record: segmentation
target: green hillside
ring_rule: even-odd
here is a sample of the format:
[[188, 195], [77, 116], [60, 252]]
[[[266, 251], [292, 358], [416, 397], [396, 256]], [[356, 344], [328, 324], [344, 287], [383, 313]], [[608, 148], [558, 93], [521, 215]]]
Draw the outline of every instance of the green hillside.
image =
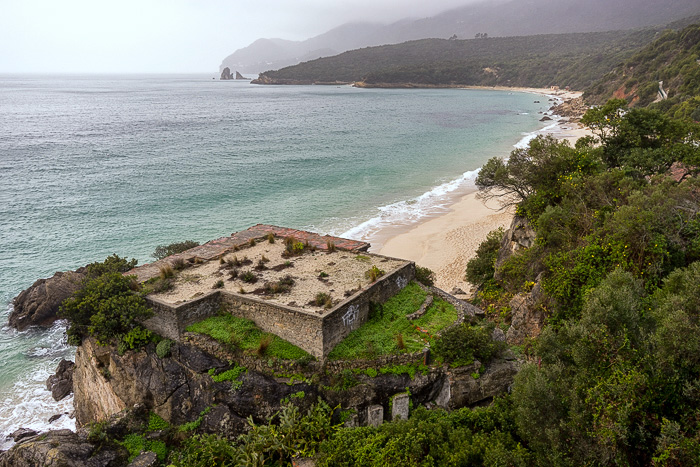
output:
[[[601, 104], [611, 97], [624, 98], [633, 106], [645, 106], [652, 105], [660, 110], [670, 113], [679, 118], [692, 118], [696, 121], [700, 120], [700, 24], [693, 24], [679, 31], [667, 31], [655, 40], [586, 90], [585, 99], [591, 104]], [[659, 87], [659, 81], [663, 81], [663, 88], [669, 96], [667, 100], [656, 103]]]
[[263, 84], [305, 84], [329, 82], [363, 82], [368, 86], [412, 84], [422, 86], [478, 85], [525, 86], [544, 87], [554, 85], [583, 89], [652, 40], [657, 31], [652, 29], [631, 31], [619, 31], [599, 33], [557, 34], [520, 37], [506, 37], [457, 40], [427, 39], [377, 47], [370, 47], [347, 52], [333, 57], [322, 58], [282, 69], [261, 74], [257, 82]]

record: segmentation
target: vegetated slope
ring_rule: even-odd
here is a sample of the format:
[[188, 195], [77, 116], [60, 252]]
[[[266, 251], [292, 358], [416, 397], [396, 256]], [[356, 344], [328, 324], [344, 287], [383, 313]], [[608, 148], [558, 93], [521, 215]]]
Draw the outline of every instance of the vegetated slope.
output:
[[648, 106], [658, 99], [659, 81], [663, 81], [663, 87], [668, 95], [668, 99], [655, 105], [661, 110], [670, 112], [681, 118], [693, 117], [696, 121], [700, 120], [700, 23], [689, 26], [679, 31], [667, 31], [655, 40], [605, 76], [585, 92], [585, 99], [591, 104], [600, 104], [613, 97], [626, 99], [633, 106]]
[[588, 0], [584, 2], [577, 0], [491, 0], [487, 2], [473, 3], [426, 18], [407, 18], [388, 25], [373, 23], [347, 23], [304, 41], [287, 41], [280, 39], [259, 39], [249, 46], [236, 51], [223, 60], [219, 70], [227, 67], [241, 71], [255, 73], [270, 69], [277, 69], [311, 59], [335, 54], [362, 47], [383, 45], [428, 38], [447, 38], [455, 35], [460, 39], [471, 39], [478, 33], [486, 33], [490, 36], [515, 36], [620, 30], [647, 27], [666, 23], [700, 13], [700, 4], [695, 0], [675, 0], [671, 2], [660, 2], [656, 0]]
[[644, 30], [534, 36], [461, 40], [426, 39], [393, 45], [360, 49], [278, 70], [263, 73], [257, 82], [270, 84], [281, 83], [355, 82], [362, 81], [367, 85], [400, 85], [408, 83], [421, 86], [468, 85], [538, 86], [560, 85], [580, 89], [590, 84], [652, 39], [656, 31], [649, 29]]

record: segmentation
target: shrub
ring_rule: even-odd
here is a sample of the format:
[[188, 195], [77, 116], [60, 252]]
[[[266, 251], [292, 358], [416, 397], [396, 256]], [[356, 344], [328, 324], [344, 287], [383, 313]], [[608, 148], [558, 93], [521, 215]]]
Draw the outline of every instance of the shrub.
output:
[[242, 280], [247, 283], [253, 283], [257, 282], [258, 278], [252, 271], [249, 270], [244, 272], [240, 275], [241, 280]]
[[478, 247], [475, 257], [468, 261], [465, 276], [467, 281], [477, 286], [483, 285], [486, 281], [493, 279], [495, 271], [494, 267], [500, 248], [500, 243], [504, 233], [503, 227], [489, 233], [484, 241]]
[[331, 296], [327, 293], [323, 292], [320, 292], [315, 296], [314, 303], [317, 306], [321, 306], [327, 309], [331, 308], [332, 306], [332, 300]]
[[124, 273], [136, 267], [138, 261], [135, 259], [127, 260], [126, 258], [122, 258], [115, 254], [113, 254], [101, 262], [95, 262], [88, 265], [86, 277], [87, 280], [96, 278], [106, 273], [115, 272]]
[[69, 320], [70, 324], [67, 333], [71, 342], [78, 345], [84, 336], [93, 335], [101, 343], [106, 344], [118, 336], [126, 335], [131, 331], [139, 327], [139, 321], [152, 316], [152, 311], [146, 305], [144, 298], [134, 292], [134, 279], [113, 271], [87, 281], [83, 287], [61, 305], [60, 316]]
[[180, 271], [184, 269], [188, 266], [188, 264], [183, 258], [179, 257], [172, 260], [172, 268], [177, 271]]
[[162, 265], [164, 266], [159, 266], [159, 277], [162, 279], [166, 279], [171, 278], [174, 276], [174, 272], [171, 266], [169, 265]]
[[385, 274], [384, 270], [378, 268], [377, 266], [373, 265], [370, 269], [365, 272], [365, 278], [366, 278], [371, 281], [369, 282], [374, 282], [376, 281]]
[[215, 289], [219, 289], [224, 287], [224, 282], [222, 279], [218, 279], [213, 285], [212, 288]]
[[252, 238], [249, 241], [249, 246], [253, 247], [254, 246], [256, 245], [256, 239]]
[[483, 326], [471, 326], [465, 323], [452, 327], [445, 331], [432, 347], [436, 357], [441, 358], [444, 362], [449, 363], [455, 366], [467, 365], [473, 363], [474, 359], [478, 359], [483, 365], [499, 353], [505, 347], [505, 343], [493, 341], [491, 335], [494, 325], [490, 323]]
[[159, 358], [165, 358], [170, 355], [171, 349], [173, 342], [169, 339], [163, 339], [157, 344], [156, 349], [156, 353]]
[[415, 276], [416, 280], [426, 286], [433, 286], [435, 279], [435, 275], [433, 271], [426, 267], [416, 266]]
[[270, 244], [274, 244], [275, 242], [275, 237], [273, 233], [269, 233], [266, 238]]
[[328, 253], [334, 252], [336, 251], [336, 247], [335, 243], [329, 240], [328, 240], [326, 244]]
[[163, 259], [174, 254], [180, 253], [192, 248], [199, 246], [199, 243], [192, 240], [185, 240], [187, 241], [172, 243], [168, 245], [160, 245], [156, 247], [154, 252], [151, 256], [157, 260]]
[[272, 336], [268, 335], [266, 335], [260, 340], [259, 345], [256, 351], [257, 355], [260, 356], [264, 356], [266, 353], [268, 348], [272, 342]]

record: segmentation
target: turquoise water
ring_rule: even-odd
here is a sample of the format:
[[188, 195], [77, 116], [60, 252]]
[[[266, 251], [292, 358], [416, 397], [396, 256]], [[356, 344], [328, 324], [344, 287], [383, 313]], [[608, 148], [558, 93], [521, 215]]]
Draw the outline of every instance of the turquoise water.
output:
[[[261, 87], [239, 82], [223, 82], [198, 76], [66, 76], [62, 77], [0, 76], [0, 172], [2, 179], [0, 186], [0, 321], [6, 322], [12, 297], [39, 278], [99, 260], [113, 253], [147, 262], [155, 246], [185, 239], [206, 241], [262, 222], [368, 239], [389, 222], [413, 222], [444, 207], [448, 195], [469, 188], [476, 170], [491, 156], [507, 155], [524, 134], [541, 128], [538, 112], [546, 110], [546, 100], [529, 94], [474, 90], [377, 90], [346, 87]], [[61, 343], [61, 327], [49, 331], [14, 332], [4, 327], [0, 332], [0, 435], [17, 426], [39, 425], [58, 410], [49, 400], [30, 406], [42, 397], [36, 383], [73, 349]], [[30, 407], [18, 414], [15, 407]]]

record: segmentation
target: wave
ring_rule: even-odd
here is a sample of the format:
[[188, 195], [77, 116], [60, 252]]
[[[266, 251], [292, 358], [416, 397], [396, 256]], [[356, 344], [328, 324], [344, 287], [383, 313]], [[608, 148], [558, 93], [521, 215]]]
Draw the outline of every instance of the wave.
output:
[[377, 208], [379, 214], [340, 234], [341, 237], [359, 240], [367, 240], [386, 227], [411, 224], [429, 216], [446, 211], [452, 201], [455, 194], [474, 187], [474, 181], [480, 169], [465, 172], [458, 178], [442, 184], [415, 198], [397, 202]]

